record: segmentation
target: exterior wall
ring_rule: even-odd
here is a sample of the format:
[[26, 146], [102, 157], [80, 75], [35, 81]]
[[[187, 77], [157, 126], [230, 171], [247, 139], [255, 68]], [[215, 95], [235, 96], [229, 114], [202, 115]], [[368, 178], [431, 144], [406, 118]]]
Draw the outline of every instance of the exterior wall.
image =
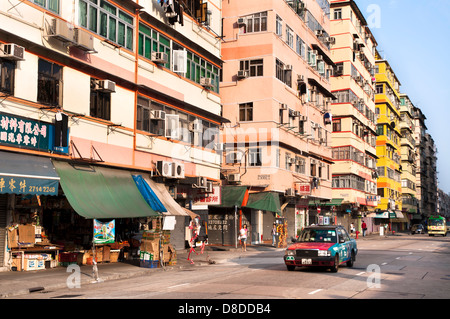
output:
[[334, 75], [331, 80], [333, 93], [338, 98], [332, 102], [333, 124], [332, 142], [334, 163], [332, 167], [333, 179], [333, 199], [344, 199], [338, 209], [340, 222], [350, 225], [346, 216], [349, 212], [358, 213], [352, 216], [363, 216], [367, 211], [372, 211], [377, 204], [376, 190], [377, 180], [375, 174], [377, 155], [375, 146], [376, 136], [376, 121], [374, 95], [375, 82], [374, 77], [375, 58], [374, 54], [377, 44], [364, 18], [356, 5], [353, 1], [331, 1], [331, 25], [332, 35], [337, 40], [331, 49], [333, 60], [336, 64]]

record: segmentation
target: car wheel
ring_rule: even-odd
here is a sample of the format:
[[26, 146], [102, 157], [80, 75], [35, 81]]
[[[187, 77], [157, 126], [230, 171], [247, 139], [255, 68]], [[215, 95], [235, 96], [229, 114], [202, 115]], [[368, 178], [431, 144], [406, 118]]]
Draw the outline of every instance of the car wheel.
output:
[[335, 273], [338, 272], [339, 264], [339, 256], [337, 253], [335, 256], [334, 264], [331, 268], [331, 271]]
[[288, 265], [286, 265], [288, 271], [294, 271], [295, 270], [296, 266]]
[[351, 253], [351, 257], [349, 261], [347, 261], [347, 267], [353, 267], [355, 259], [355, 254], [353, 250]]

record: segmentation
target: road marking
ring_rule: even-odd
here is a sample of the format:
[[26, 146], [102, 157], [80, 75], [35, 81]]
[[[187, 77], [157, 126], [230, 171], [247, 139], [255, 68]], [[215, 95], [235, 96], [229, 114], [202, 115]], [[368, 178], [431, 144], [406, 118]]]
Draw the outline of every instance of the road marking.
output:
[[387, 265], [387, 262], [385, 262], [380, 265]]
[[317, 289], [317, 290], [310, 292], [309, 295], [312, 295], [316, 293], [321, 291], [323, 289]]
[[398, 257], [396, 259], [398, 260], [402, 257]]
[[357, 274], [355, 275], [358, 276], [365, 274], [367, 272], [361, 272]]
[[168, 289], [170, 289], [182, 286], [188, 285], [191, 283], [183, 283], [185, 284], [181, 284], [168, 287]]

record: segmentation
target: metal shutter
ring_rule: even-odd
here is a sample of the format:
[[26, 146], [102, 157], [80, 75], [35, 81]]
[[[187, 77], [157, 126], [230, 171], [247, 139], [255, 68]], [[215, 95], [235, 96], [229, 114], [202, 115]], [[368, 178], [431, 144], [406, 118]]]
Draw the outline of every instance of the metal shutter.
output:
[[0, 194], [0, 266], [1, 268], [4, 264], [4, 254], [6, 242], [6, 229], [7, 223], [6, 225], [7, 204], [7, 194]]

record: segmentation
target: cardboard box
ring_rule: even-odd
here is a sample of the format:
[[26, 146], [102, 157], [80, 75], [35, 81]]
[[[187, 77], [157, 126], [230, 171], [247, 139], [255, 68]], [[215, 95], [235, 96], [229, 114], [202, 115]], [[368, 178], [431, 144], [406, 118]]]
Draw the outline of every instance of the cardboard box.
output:
[[16, 272], [17, 271], [21, 271], [23, 270], [22, 263], [22, 259], [21, 257], [17, 257], [12, 259], [12, 265], [10, 266], [15, 267]]
[[159, 242], [161, 241], [158, 239], [160, 238], [152, 240], [142, 239], [141, 242], [140, 250], [146, 252], [157, 253], [159, 256]]
[[110, 247], [108, 246], [104, 246], [103, 249], [103, 261], [105, 262], [109, 262], [110, 260]]
[[15, 248], [19, 247], [18, 242], [19, 242], [18, 229], [19, 228], [15, 228], [8, 230], [8, 247], [11, 248]]
[[19, 225], [18, 228], [19, 242], [22, 243], [28, 243], [35, 244], [35, 226], [33, 225]]

